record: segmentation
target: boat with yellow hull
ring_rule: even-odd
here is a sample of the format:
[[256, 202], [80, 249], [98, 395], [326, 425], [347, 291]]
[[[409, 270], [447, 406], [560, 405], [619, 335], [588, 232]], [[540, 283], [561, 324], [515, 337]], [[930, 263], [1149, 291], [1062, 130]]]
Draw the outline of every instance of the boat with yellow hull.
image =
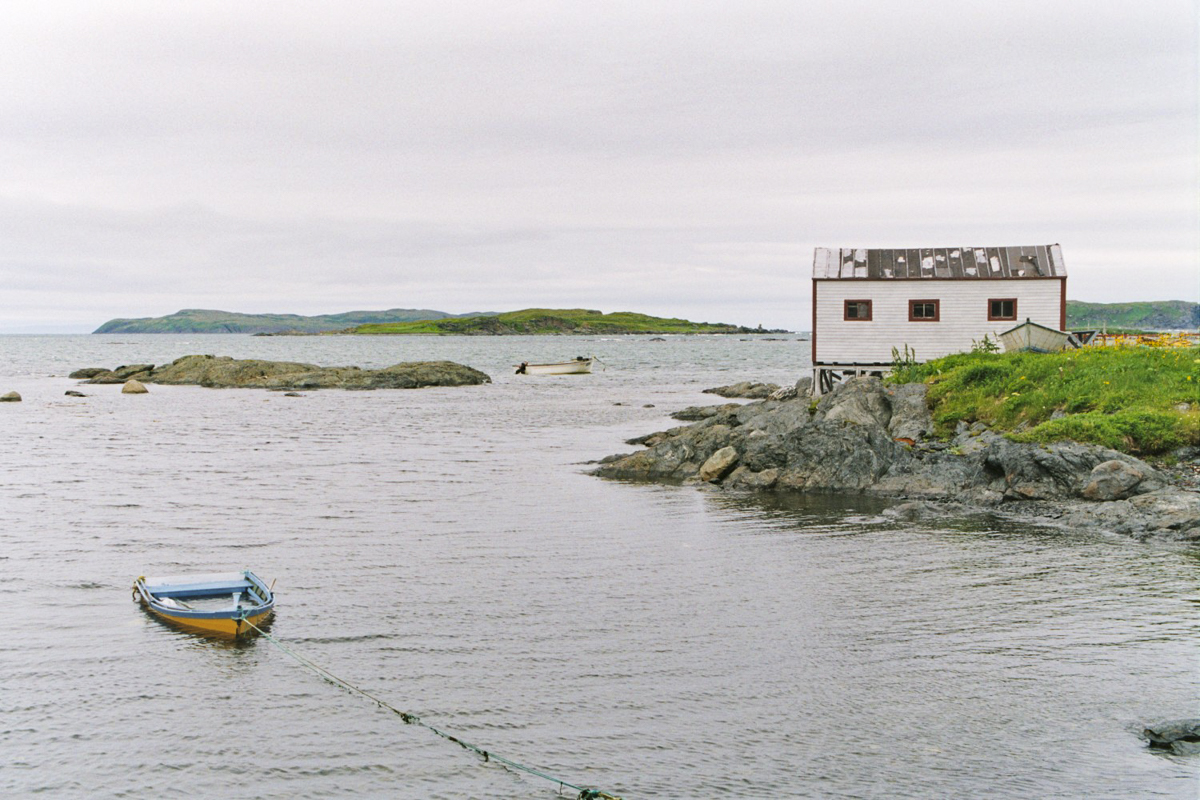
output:
[[207, 635], [238, 638], [247, 634], [266, 621], [273, 612], [274, 598], [271, 589], [250, 570], [239, 573], [231, 573], [158, 577], [138, 577], [133, 586], [133, 598], [156, 616], [182, 628]]

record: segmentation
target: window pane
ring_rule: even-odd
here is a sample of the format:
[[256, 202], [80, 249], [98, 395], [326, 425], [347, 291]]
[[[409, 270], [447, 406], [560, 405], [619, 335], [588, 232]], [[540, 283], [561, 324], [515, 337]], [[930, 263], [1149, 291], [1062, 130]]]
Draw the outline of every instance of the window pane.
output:
[[989, 316], [994, 319], [1015, 319], [1016, 315], [1016, 299], [996, 299], [989, 302]]
[[870, 301], [845, 301], [845, 319], [852, 320], [871, 320], [871, 305]]
[[909, 318], [915, 321], [937, 321], [939, 318], [937, 301], [910, 301], [909, 306], [910, 311]]

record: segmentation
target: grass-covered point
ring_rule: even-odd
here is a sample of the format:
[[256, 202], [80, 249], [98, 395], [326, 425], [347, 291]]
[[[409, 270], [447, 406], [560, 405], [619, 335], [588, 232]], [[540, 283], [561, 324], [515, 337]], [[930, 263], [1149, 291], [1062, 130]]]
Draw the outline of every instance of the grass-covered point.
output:
[[1200, 326], [1200, 304], [1186, 301], [1127, 302], [1121, 303], [1091, 303], [1069, 300], [1067, 304], [1067, 330], [1078, 330], [1104, 327], [1110, 332], [1121, 330], [1194, 330]]
[[900, 365], [889, 380], [897, 382], [924, 382], [929, 384], [929, 400], [939, 436], [951, 435], [959, 421], [985, 423], [1019, 441], [1046, 443], [1067, 440], [1098, 444], [1129, 453], [1143, 455], [1162, 454], [1183, 445], [1200, 445], [1200, 348], [1087, 348], [1054, 354], [1022, 353], [962, 353], [922, 364]]
[[526, 309], [518, 311], [492, 315], [398, 323], [361, 325], [348, 331], [357, 334], [626, 334], [699, 333], [749, 333], [757, 330], [728, 324], [698, 323], [676, 318], [661, 318], [629, 312], [616, 312], [605, 314], [599, 311], [582, 309]]

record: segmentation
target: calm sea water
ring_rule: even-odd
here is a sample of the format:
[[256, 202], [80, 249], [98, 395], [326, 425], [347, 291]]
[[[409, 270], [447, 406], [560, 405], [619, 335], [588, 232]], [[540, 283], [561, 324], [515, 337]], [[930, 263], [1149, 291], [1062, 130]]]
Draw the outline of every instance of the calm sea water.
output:
[[[182, 634], [147, 617], [129, 598], [136, 575], [250, 568], [277, 584], [275, 635], [323, 666], [434, 725], [568, 781], [635, 798], [1198, 797], [1200, 760], [1152, 754], [1134, 734], [1146, 722], [1200, 714], [1200, 552], [980, 520], [902, 526], [881, 515], [882, 503], [852, 498], [751, 498], [698, 489], [608, 482], [586, 475], [587, 461], [630, 449], [623, 439], [674, 425], [669, 411], [715, 400], [700, 389], [747, 378], [791, 383], [808, 363], [808, 343], [716, 337], [620, 338], [259, 338], [236, 336], [0, 336], [0, 392], [17, 389], [25, 402], [0, 405], [0, 604], [0, 795], [49, 797], [426, 798], [555, 797], [554, 784], [503, 770], [313, 677], [263, 639], [234, 647]], [[278, 393], [151, 386], [146, 396], [121, 396], [117, 386], [79, 386], [89, 398], [64, 398], [73, 368], [163, 361], [194, 352], [379, 367], [401, 361], [448, 358], [489, 372], [492, 386], [411, 391]], [[510, 363], [599, 355], [609, 368], [592, 376], [517, 377]]]

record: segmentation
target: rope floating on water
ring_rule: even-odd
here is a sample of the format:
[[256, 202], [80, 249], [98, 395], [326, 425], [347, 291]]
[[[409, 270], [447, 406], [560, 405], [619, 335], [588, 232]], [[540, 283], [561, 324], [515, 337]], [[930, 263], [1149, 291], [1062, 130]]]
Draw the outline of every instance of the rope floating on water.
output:
[[354, 694], [359, 695], [400, 717], [405, 724], [417, 725], [482, 757], [485, 763], [494, 762], [506, 768], [536, 776], [557, 784], [559, 789], [568, 788], [577, 791], [577, 800], [621, 800], [621, 798], [597, 789], [579, 786], [558, 778], [536, 769], [500, 756], [436, 728], [421, 720], [418, 716], [398, 709], [381, 699], [354, 685], [308, 659], [250, 621], [244, 620], [247, 624], [283, 652], [327, 682]]

